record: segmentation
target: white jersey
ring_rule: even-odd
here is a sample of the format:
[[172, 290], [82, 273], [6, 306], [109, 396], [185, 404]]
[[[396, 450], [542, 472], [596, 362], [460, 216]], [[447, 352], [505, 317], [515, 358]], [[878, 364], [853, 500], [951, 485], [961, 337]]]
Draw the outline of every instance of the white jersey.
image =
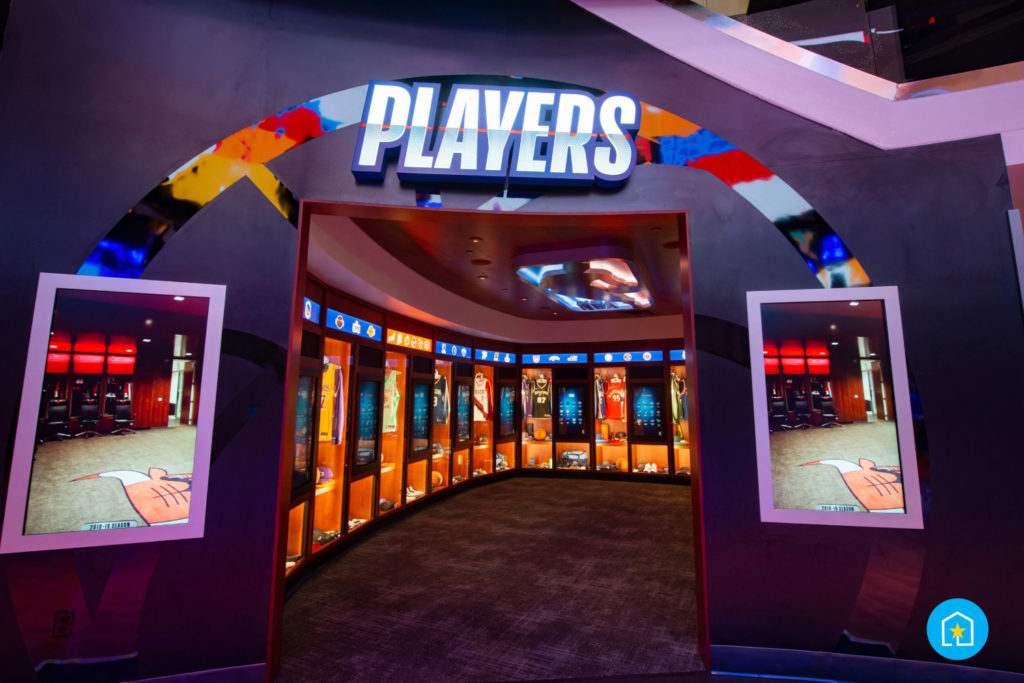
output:
[[488, 421], [491, 417], [492, 412], [491, 393], [491, 384], [489, 380], [481, 375], [478, 375], [474, 381], [473, 400], [474, 398], [474, 421], [479, 422]]

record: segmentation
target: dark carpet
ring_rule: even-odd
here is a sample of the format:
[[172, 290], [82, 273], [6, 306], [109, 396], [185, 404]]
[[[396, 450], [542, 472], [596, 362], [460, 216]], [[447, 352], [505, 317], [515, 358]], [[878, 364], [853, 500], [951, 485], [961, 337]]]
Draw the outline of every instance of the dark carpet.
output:
[[417, 512], [359, 543], [321, 569], [289, 598], [285, 607], [281, 681], [496, 681], [591, 678], [693, 671], [702, 668], [697, 651], [690, 488], [666, 484], [585, 480], [514, 478], [470, 490]]

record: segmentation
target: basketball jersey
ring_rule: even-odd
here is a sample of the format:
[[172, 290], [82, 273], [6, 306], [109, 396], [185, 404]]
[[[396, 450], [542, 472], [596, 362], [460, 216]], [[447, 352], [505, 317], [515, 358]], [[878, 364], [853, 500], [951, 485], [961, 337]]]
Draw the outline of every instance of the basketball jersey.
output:
[[521, 390], [522, 412], [523, 417], [529, 416], [531, 413], [531, 399], [532, 383], [529, 377], [524, 374], [522, 378]]
[[449, 421], [450, 407], [449, 386], [447, 377], [442, 374], [438, 374], [435, 379], [433, 400], [434, 412], [433, 423], [436, 425], [446, 425]]
[[481, 376], [477, 376], [474, 381], [473, 399], [474, 401], [474, 415], [473, 420], [476, 422], [483, 422], [489, 420], [491, 416], [491, 385], [489, 380], [485, 377]]
[[671, 398], [672, 420], [674, 422], [680, 422], [682, 410], [681, 407], [680, 378], [674, 373], [672, 373], [670, 382]]
[[623, 379], [614, 377], [606, 381], [606, 415], [607, 419], [625, 419], [624, 408], [625, 399], [624, 384]]
[[397, 432], [397, 424], [400, 396], [397, 379], [399, 372], [390, 369], [386, 369], [384, 384], [382, 433]]
[[550, 382], [545, 378], [541, 377], [533, 381], [531, 394], [532, 398], [532, 408], [531, 415], [535, 418], [546, 418], [551, 417], [550, 406]]
[[595, 412], [595, 418], [599, 420], [606, 419], [606, 399], [604, 381], [600, 376], [596, 376], [594, 382]]

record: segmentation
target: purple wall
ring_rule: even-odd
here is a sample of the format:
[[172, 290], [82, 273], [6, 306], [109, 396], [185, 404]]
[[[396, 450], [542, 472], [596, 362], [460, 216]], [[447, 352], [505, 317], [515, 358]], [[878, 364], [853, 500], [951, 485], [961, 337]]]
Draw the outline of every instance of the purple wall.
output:
[[[0, 256], [7, 333], [1, 339], [0, 436], [9, 436], [16, 410], [36, 276], [39, 271], [74, 272], [120, 216], [170, 172], [215, 141], [267, 115], [320, 95], [382, 79], [452, 73], [518, 74], [634, 93], [641, 99], [697, 122], [755, 156], [800, 192], [840, 234], [875, 283], [900, 285], [908, 359], [923, 404], [930, 461], [929, 517], [924, 532], [762, 525], [757, 513], [749, 370], [728, 357], [742, 339], [729, 338], [713, 320], [745, 323], [745, 290], [816, 287], [818, 282], [774, 226], [724, 184], [701, 171], [671, 166], [641, 167], [621, 191], [580, 195], [550, 193], [527, 206], [535, 211], [684, 209], [691, 219], [697, 313], [705, 319], [698, 333], [711, 638], [712, 644], [834, 651], [852, 620], [870, 558], [885, 550], [919, 565], [920, 590], [909, 597], [905, 630], [895, 634], [898, 658], [939, 661], [925, 639], [924, 623], [933, 606], [949, 597], [970, 597], [987, 611], [993, 631], [988, 644], [971, 665], [1024, 671], [1024, 657], [1015, 642], [1024, 596], [1018, 580], [1024, 519], [1017, 507], [1024, 435], [1016, 387], [1024, 383], [1024, 334], [1006, 223], [1010, 201], [999, 139], [990, 138], [884, 153], [735, 91], [621, 33], [569, 4], [527, 2], [492, 10], [422, 2], [347, 10], [328, 2], [99, 1], [86, 4], [14, 1], [0, 59], [0, 167], [9, 170], [0, 189], [5, 241]], [[226, 326], [243, 349], [222, 360], [206, 538], [131, 551], [114, 548], [0, 558], [0, 660], [11, 679], [31, 680], [39, 656], [99, 656], [139, 650], [130, 675], [151, 676], [263, 662], [269, 601], [282, 392], [280, 348], [286, 340], [296, 230], [246, 181], [241, 181], [196, 216], [156, 257], [145, 277], [227, 284]], [[356, 130], [352, 128], [317, 139], [269, 164], [298, 197], [411, 205], [415, 199], [389, 175], [383, 187], [357, 186], [349, 170]], [[132, 561], [153, 569], [138, 618], [103, 647], [80, 639], [56, 644], [25, 626], [33, 618], [46, 625], [80, 580], [84, 604], [98, 610], [109, 578], [124, 570], [142, 580]], [[34, 567], [57, 567], [18, 621], [10, 595], [23, 596]], [[447, 206], [476, 206], [492, 192], [445, 191]]]

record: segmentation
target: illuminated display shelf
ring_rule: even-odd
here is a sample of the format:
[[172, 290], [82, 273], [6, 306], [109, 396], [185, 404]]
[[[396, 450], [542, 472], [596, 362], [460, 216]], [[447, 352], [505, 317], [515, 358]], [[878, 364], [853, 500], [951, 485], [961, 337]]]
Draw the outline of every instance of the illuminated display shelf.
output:
[[[356, 534], [409, 504], [431, 499], [435, 493], [473, 480], [530, 471], [573, 476], [586, 473], [644, 478], [654, 474], [683, 483], [689, 482], [690, 453], [688, 423], [681, 414], [679, 398], [686, 368], [670, 350], [680, 342], [639, 341], [613, 349], [581, 345], [538, 348], [522, 345], [496, 351], [488, 343], [446, 334], [407, 320], [393, 329], [386, 311], [376, 315], [368, 304], [348, 309], [329, 291], [314, 291], [306, 297], [322, 305], [319, 327], [303, 319], [304, 330], [318, 337], [320, 349], [307, 354], [305, 400], [319, 407], [309, 409], [309, 483], [293, 488], [287, 531], [289, 579], [323, 549], [345, 545], [337, 541]], [[637, 392], [653, 429], [639, 434], [631, 424]]]

